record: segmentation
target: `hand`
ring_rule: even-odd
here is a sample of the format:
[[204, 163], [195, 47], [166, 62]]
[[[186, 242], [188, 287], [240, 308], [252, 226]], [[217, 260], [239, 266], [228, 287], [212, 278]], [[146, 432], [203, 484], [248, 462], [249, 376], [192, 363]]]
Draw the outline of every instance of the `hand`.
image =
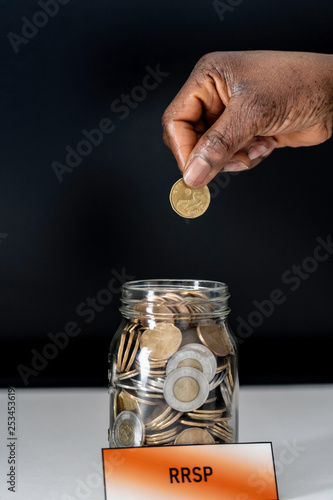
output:
[[205, 186], [219, 172], [247, 170], [257, 165], [277, 147], [294, 147], [315, 145], [324, 142], [332, 136], [333, 93], [333, 56], [323, 54], [267, 51], [252, 51], [250, 52], [215, 52], [206, 55], [199, 60], [189, 78], [163, 115], [164, 141], [171, 149], [187, 184], [193, 187]]

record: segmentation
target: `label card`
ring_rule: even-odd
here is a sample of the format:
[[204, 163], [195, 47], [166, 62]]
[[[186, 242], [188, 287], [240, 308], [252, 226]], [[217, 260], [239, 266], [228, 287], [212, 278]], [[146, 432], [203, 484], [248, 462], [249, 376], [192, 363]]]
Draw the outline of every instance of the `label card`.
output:
[[240, 443], [232, 444], [196, 445], [109, 449], [102, 449], [105, 492], [106, 500], [169, 500], [279, 500], [275, 474], [272, 443]]

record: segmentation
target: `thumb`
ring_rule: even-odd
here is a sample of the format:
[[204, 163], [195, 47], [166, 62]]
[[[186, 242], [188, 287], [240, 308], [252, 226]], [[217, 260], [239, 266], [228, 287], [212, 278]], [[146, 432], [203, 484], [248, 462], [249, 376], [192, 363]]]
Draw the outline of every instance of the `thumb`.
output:
[[[245, 170], [249, 168], [251, 160], [249, 159], [248, 155], [240, 151], [258, 132], [255, 121], [246, 120], [244, 114], [244, 108], [240, 104], [232, 103], [230, 99], [227, 107], [222, 114], [200, 139], [193, 149], [189, 157], [184, 170], [184, 180], [186, 184], [192, 187], [200, 187], [209, 183], [228, 163], [232, 159], [236, 161], [234, 170]], [[232, 157], [237, 153], [236, 158]]]

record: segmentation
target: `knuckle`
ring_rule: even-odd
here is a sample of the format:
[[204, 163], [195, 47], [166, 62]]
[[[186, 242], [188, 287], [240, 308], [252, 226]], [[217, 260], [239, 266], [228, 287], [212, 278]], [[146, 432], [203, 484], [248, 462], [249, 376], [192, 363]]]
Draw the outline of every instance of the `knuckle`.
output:
[[232, 143], [231, 138], [226, 131], [222, 132], [214, 129], [205, 135], [203, 142], [203, 147], [209, 152], [215, 152], [219, 153], [221, 150], [228, 151], [230, 150]]
[[234, 60], [235, 56], [231, 52], [227, 52], [215, 51], [216, 52], [211, 52], [201, 57], [194, 68], [194, 72], [201, 73], [203, 72], [209, 75], [212, 75], [219, 78], [220, 77], [224, 78], [225, 75], [232, 74], [232, 69], [235, 65]]
[[216, 72], [216, 68], [220, 65], [221, 61], [221, 57], [222, 56], [218, 57], [219, 52], [214, 52], [203, 55], [198, 61], [194, 67], [190, 77], [190, 80], [194, 78], [197, 84], [199, 85], [203, 83], [209, 75]]
[[233, 59], [235, 57], [229, 52], [211, 52], [201, 57], [195, 66], [191, 75], [191, 80], [194, 79], [199, 86], [204, 85], [209, 81], [214, 83], [219, 82], [233, 89], [233, 92], [241, 90], [243, 86], [239, 82], [235, 85], [234, 78], [236, 66]]
[[213, 65], [215, 65], [214, 64], [218, 58], [220, 58], [222, 53], [217, 51], [213, 52], [211, 52], [204, 55], [199, 59], [195, 67], [195, 68], [198, 67], [202, 68], [203, 67], [209, 67]]

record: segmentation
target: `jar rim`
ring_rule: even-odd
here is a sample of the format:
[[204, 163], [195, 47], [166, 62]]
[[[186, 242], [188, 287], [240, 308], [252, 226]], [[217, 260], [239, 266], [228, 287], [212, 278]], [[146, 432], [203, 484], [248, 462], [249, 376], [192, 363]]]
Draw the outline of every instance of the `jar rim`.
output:
[[188, 290], [224, 292], [228, 292], [228, 287], [225, 283], [217, 281], [209, 280], [185, 279], [154, 279], [137, 280], [125, 282], [122, 286], [123, 290], [143, 291], [151, 289], [153, 286], [156, 291], [161, 291], [166, 288], [169, 290], [177, 290], [181, 289]]
[[[231, 311], [228, 307], [228, 300], [230, 296], [227, 284], [220, 282], [207, 280], [175, 279], [151, 279], [149, 280], [140, 280], [130, 281], [123, 284], [120, 311], [124, 316], [129, 317], [134, 315], [142, 316], [142, 312], [137, 312], [137, 304], [140, 302], [147, 304], [148, 308], [144, 314], [152, 317], [166, 318], [170, 316], [170, 312], [164, 314], [163, 312], [155, 310], [156, 300], [165, 296], [172, 295], [176, 292], [188, 292], [191, 294], [184, 300], [191, 303], [193, 307], [197, 306], [195, 312], [190, 312], [193, 316], [205, 318], [211, 316], [213, 310], [215, 315], [227, 315]], [[213, 309], [207, 309], [200, 310], [200, 306], [210, 303], [214, 305]], [[188, 312], [177, 312], [177, 317], [187, 316]], [[163, 305], [177, 306], [173, 297], [171, 297], [171, 303]], [[179, 306], [183, 302], [180, 295], [180, 301]]]

